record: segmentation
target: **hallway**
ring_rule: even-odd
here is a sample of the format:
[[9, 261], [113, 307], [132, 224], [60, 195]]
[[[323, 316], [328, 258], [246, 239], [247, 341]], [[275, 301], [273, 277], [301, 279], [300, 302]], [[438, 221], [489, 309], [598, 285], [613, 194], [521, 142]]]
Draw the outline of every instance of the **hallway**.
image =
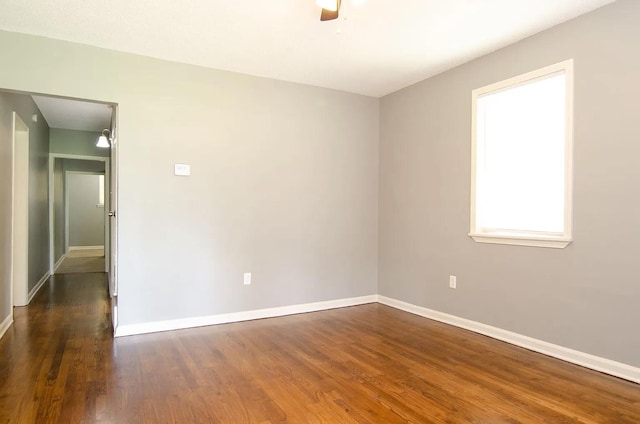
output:
[[14, 308], [14, 323], [0, 342], [0, 370], [2, 370], [0, 392], [0, 422], [22, 423], [45, 422], [91, 422], [83, 418], [88, 413], [100, 413], [100, 398], [109, 392], [107, 376], [111, 374], [112, 361], [105, 360], [105, 356], [110, 356], [113, 348], [110, 305], [107, 289], [107, 273], [75, 273], [52, 276], [28, 307]]

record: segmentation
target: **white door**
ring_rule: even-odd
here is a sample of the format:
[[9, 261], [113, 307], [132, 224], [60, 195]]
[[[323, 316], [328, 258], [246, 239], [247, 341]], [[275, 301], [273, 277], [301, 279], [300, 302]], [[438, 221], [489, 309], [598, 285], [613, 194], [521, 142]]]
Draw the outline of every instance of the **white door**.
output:
[[17, 114], [13, 111], [13, 202], [12, 225], [12, 266], [11, 270], [13, 306], [19, 306], [28, 305], [28, 244], [29, 198], [29, 128]]
[[112, 318], [114, 333], [117, 328], [117, 301], [118, 291], [117, 268], [117, 189], [117, 121], [117, 108], [113, 106], [111, 130], [111, 144], [109, 183], [109, 212], [110, 234], [109, 271], [108, 273], [110, 294], [112, 298]]

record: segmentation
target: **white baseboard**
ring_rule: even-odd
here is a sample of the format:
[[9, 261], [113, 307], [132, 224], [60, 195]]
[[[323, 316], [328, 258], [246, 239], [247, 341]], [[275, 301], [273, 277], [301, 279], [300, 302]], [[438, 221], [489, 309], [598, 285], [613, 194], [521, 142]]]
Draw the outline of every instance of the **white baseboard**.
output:
[[61, 264], [67, 256], [67, 254], [63, 254], [54, 265], [53, 275], [55, 273]]
[[0, 325], [0, 338], [2, 338], [8, 329], [9, 329], [13, 322], [13, 315], [9, 314], [5, 320]]
[[297, 314], [378, 302], [391, 307], [478, 333], [543, 354], [640, 384], [640, 368], [575, 350], [474, 321], [419, 306], [398, 300], [379, 295], [366, 296], [328, 301], [224, 314], [118, 326], [115, 332], [115, 337], [119, 337], [221, 324]]
[[42, 287], [46, 281], [47, 281], [50, 276], [49, 272], [47, 272], [38, 282], [28, 294], [27, 305], [30, 303], [33, 298]]
[[104, 245], [99, 245], [101, 246], [69, 246], [68, 249], [69, 253], [70, 251], [79, 250], [90, 250], [103, 249], [104, 251]]
[[516, 333], [463, 318], [429, 309], [398, 300], [379, 295], [378, 302], [385, 305], [431, 319], [475, 332], [543, 354], [598, 371], [635, 382], [640, 384], [640, 368], [557, 345]]
[[303, 304], [233, 313], [188, 318], [164, 321], [125, 325], [119, 325], [115, 332], [115, 337], [127, 336], [141, 334], [174, 330], [197, 327], [268, 318], [333, 309], [370, 303], [375, 303], [378, 299], [377, 295], [366, 296]]

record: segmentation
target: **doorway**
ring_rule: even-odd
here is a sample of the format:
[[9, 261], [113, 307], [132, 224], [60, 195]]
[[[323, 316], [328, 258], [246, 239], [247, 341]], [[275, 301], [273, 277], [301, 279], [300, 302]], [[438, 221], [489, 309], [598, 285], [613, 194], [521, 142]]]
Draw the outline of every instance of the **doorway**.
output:
[[[53, 199], [59, 198], [61, 194], [64, 199], [64, 209], [61, 214], [54, 209], [54, 218], [55, 224], [62, 224], [64, 230], [59, 232], [59, 225], [54, 225], [54, 249], [61, 244], [64, 252], [54, 269], [54, 274], [71, 273], [102, 272], [108, 272], [108, 262], [105, 255], [105, 249], [108, 245], [108, 223], [105, 211], [105, 190], [105, 163], [96, 161], [82, 161], [58, 158], [54, 161], [63, 168], [64, 176], [64, 190], [54, 184]], [[97, 170], [91, 171], [85, 170], [92, 168]]]
[[[103, 238], [90, 246], [79, 245], [75, 247], [100, 247], [102, 265], [98, 271], [103, 274], [105, 291], [111, 299], [112, 310], [110, 316], [115, 328], [117, 317], [115, 290], [116, 274], [114, 241], [117, 234], [115, 227], [115, 211], [112, 206], [117, 195], [115, 154], [116, 114], [117, 106], [112, 103], [56, 97], [0, 89], [0, 110], [2, 118], [0, 129], [2, 139], [7, 141], [1, 164], [6, 170], [5, 184], [0, 193], [1, 200], [6, 206], [7, 218], [0, 233], [9, 249], [6, 265], [0, 264], [0, 287], [7, 304], [1, 304], [0, 337], [10, 327], [14, 317], [13, 306], [26, 306], [37, 296], [42, 287], [55, 288], [56, 282], [54, 275], [56, 253], [53, 235], [55, 221], [53, 209], [65, 204], [54, 204], [52, 193], [55, 156], [76, 160], [89, 159], [100, 163], [101, 169], [99, 183], [101, 201], [96, 197], [92, 207], [102, 218], [99, 231]], [[100, 137], [106, 134], [108, 145], [102, 149], [97, 144]], [[76, 125], [90, 125], [92, 128], [75, 128]], [[70, 242], [63, 249], [68, 249]]]
[[[52, 275], [71, 272], [110, 272], [110, 243], [111, 239], [109, 210], [112, 206], [109, 196], [111, 190], [110, 171], [110, 157], [83, 156], [72, 154], [50, 153], [49, 162], [49, 193], [50, 239], [49, 260]], [[99, 262], [102, 267], [96, 267]]]

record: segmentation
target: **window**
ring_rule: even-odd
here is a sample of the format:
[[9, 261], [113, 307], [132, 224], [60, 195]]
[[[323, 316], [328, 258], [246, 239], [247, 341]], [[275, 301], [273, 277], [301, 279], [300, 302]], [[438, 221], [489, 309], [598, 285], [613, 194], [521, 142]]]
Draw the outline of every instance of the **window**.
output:
[[472, 164], [470, 236], [477, 242], [509, 244], [544, 247], [565, 248], [571, 241], [571, 208], [573, 85], [573, 60], [563, 62], [472, 91]]
[[104, 207], [104, 198], [105, 194], [104, 190], [105, 188], [104, 175], [99, 175], [98, 178], [98, 202], [97, 207]]

